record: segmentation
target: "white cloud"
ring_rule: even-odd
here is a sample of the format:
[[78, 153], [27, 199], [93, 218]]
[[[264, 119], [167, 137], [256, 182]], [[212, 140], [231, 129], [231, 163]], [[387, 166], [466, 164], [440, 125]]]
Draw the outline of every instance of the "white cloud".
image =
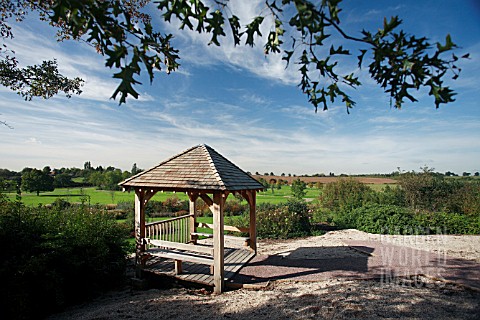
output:
[[[111, 72], [103, 66], [103, 58], [91, 52], [90, 48], [68, 44], [67, 49], [53, 42], [42, 32], [37, 36], [27, 28], [19, 34], [17, 51], [28, 49], [22, 58], [34, 60], [57, 57], [61, 68], [66, 74], [85, 77], [86, 83], [83, 96], [70, 99], [59, 97], [48, 100], [35, 99], [27, 103], [14, 94], [1, 88], [0, 117], [16, 129], [0, 128], [1, 167], [19, 170], [26, 166], [44, 167], [81, 166], [85, 160], [98, 165], [114, 165], [128, 170], [135, 161], [140, 167], [147, 168], [193, 145], [207, 143], [246, 170], [281, 173], [329, 173], [392, 172], [399, 166], [406, 170], [416, 170], [426, 164], [441, 170], [472, 171], [477, 167], [480, 156], [478, 98], [475, 88], [476, 58], [466, 62], [465, 72], [455, 84], [459, 84], [459, 103], [451, 107], [436, 110], [423, 99], [414, 107], [406, 107], [399, 111], [389, 109], [388, 99], [367, 76], [361, 79], [366, 85], [353, 94], [359, 104], [348, 117], [345, 107], [338, 103], [330, 107], [329, 111], [314, 113], [312, 106], [306, 104], [305, 97], [297, 98], [299, 89], [282, 83], [297, 83], [295, 70], [283, 70], [284, 64], [276, 57], [264, 57], [261, 45], [251, 48], [234, 48], [228, 41], [219, 48], [207, 46], [209, 36], [184, 32], [180, 33], [181, 43], [188, 43], [181, 53], [187, 69], [178, 77], [170, 77], [166, 86], [164, 74], [159, 74], [153, 86], [143, 85], [140, 100], [130, 99], [126, 105], [117, 106], [118, 101], [108, 100], [117, 84], [111, 77]], [[203, 73], [208, 71], [213, 83], [216, 72], [223, 72], [222, 68], [231, 68], [229, 75], [221, 74], [226, 83], [214, 83], [223, 89], [213, 94], [203, 92], [202, 85], [214, 85], [206, 82]], [[253, 6], [248, 2], [231, 2], [242, 6], [239, 10], [242, 19], [250, 17]], [[270, 81], [249, 83], [253, 75]], [[475, 55], [480, 51], [478, 45], [466, 50]], [[355, 70], [352, 63], [342, 71]], [[255, 5], [261, 6], [264, 1], [255, 1]]]
[[32, 137], [28, 138], [25, 142], [25, 144], [32, 144], [30, 145], [42, 144], [42, 142], [38, 140], [38, 139], [34, 137]]

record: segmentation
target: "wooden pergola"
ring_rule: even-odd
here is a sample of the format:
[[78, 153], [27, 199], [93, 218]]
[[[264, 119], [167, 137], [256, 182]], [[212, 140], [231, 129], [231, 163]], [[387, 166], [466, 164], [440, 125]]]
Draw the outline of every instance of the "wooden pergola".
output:
[[[229, 194], [240, 194], [249, 204], [249, 236], [248, 247], [256, 254], [256, 192], [265, 188], [259, 182], [207, 145], [197, 145], [171, 158], [120, 183], [125, 190], [135, 190], [135, 224], [136, 246], [137, 275], [141, 274], [142, 258], [146, 251], [153, 251], [157, 255], [174, 259], [177, 273], [182, 271], [181, 261], [210, 264], [213, 269], [213, 276], [214, 292], [219, 293], [224, 290], [224, 205]], [[145, 208], [148, 202], [158, 191], [164, 191], [185, 192], [189, 198], [188, 231], [189, 235], [187, 243], [177, 243], [169, 239], [151, 240], [146, 237]], [[213, 214], [213, 250], [195, 245], [197, 236], [196, 229], [196, 202], [200, 197], [209, 207]], [[214, 259], [210, 260], [202, 256], [206, 253], [212, 253]], [[158, 248], [147, 250], [152, 244]], [[197, 256], [195, 252], [202, 254]]]

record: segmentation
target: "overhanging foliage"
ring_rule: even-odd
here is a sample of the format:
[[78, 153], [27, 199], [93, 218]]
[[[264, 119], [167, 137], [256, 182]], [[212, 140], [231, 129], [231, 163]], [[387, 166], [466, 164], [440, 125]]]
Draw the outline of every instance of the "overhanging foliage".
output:
[[[221, 46], [221, 39], [228, 36], [232, 37], [234, 45], [255, 46], [257, 37], [262, 37], [261, 27], [270, 22], [270, 32], [263, 38], [264, 54], [281, 54], [287, 65], [292, 62], [298, 65], [301, 78], [299, 87], [314, 107], [325, 109], [340, 99], [348, 111], [356, 102], [347, 94], [346, 87], [356, 88], [361, 85], [358, 76], [352, 73], [344, 74], [339, 71], [337, 56], [353, 56], [348, 44], [356, 43], [362, 46], [357, 57], [359, 67], [367, 67], [369, 75], [390, 96], [393, 107], [400, 108], [406, 100], [416, 102], [416, 90], [427, 89], [437, 108], [442, 104], [452, 102], [455, 94], [452, 89], [444, 84], [445, 78], [449, 76], [456, 80], [460, 71], [456, 64], [459, 58], [453, 54], [447, 58], [446, 53], [456, 48], [450, 36], [446, 36], [445, 43], [431, 43], [426, 37], [410, 35], [399, 29], [402, 22], [399, 17], [385, 18], [382, 26], [375, 33], [365, 30], [361, 30], [362, 37], [354, 37], [346, 33], [341, 24], [341, 0], [322, 0], [317, 3], [303, 0], [267, 0], [263, 9], [250, 21], [242, 21], [229, 6], [229, 0], [206, 1], [196, 0], [161, 0], [152, 2], [156, 9], [147, 6], [150, 0], [117, 1], [31, 0], [4, 0], [0, 25], [2, 39], [13, 38], [8, 22], [10, 18], [22, 19], [29, 9], [40, 13], [41, 18], [60, 28], [59, 38], [81, 40], [95, 47], [98, 52], [105, 56], [105, 65], [115, 70], [113, 77], [121, 81], [111, 98], [119, 97], [120, 104], [125, 103], [128, 95], [138, 99], [139, 94], [134, 86], [140, 84], [138, 77], [145, 71], [152, 83], [155, 70], [174, 71], [179, 67], [179, 51], [172, 46], [173, 35], [157, 31], [151, 20], [151, 10], [160, 10], [166, 23], [176, 19], [181, 22], [180, 29], [186, 28], [200, 33], [205, 32], [211, 35], [210, 44]], [[73, 92], [80, 93], [81, 79], [68, 79], [59, 74], [54, 61], [45, 62], [41, 65], [18, 69], [14, 54], [4, 47], [0, 51], [3, 60], [0, 66], [0, 77], [1, 83], [28, 98], [39, 96], [47, 98], [63, 90], [69, 96]], [[345, 45], [336, 46], [329, 41], [334, 33], [344, 39]]]

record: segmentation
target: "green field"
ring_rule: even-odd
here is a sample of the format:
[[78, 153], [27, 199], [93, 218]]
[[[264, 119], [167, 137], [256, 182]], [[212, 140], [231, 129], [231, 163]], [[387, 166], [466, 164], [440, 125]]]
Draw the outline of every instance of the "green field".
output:
[[[83, 202], [92, 205], [99, 204], [103, 205], [110, 204], [116, 204], [120, 202], [134, 202], [134, 192], [127, 192], [99, 190], [93, 187], [88, 188], [62, 188], [56, 189], [52, 192], [44, 192], [37, 196], [36, 193], [27, 193], [23, 192], [21, 195], [23, 203], [30, 206], [44, 205], [53, 203], [57, 198], [61, 198], [71, 203], [79, 203]], [[257, 193], [257, 203], [279, 203], [286, 202], [291, 195], [291, 190], [290, 186], [282, 186], [281, 190], [275, 189], [273, 193], [271, 189]], [[151, 199], [157, 201], [165, 201], [168, 197], [176, 196], [183, 201], [188, 199], [185, 193], [159, 192]], [[320, 190], [315, 188], [307, 188], [306, 198], [317, 198], [319, 194]], [[7, 197], [15, 200], [16, 194], [7, 192]]]
[[[72, 203], [79, 203], [83, 202], [91, 205], [98, 204], [116, 204], [122, 202], [134, 202], [134, 192], [109, 191], [103, 190], [98, 190], [92, 186], [87, 188], [60, 188], [50, 192], [44, 192], [37, 196], [36, 193], [28, 193], [22, 192], [21, 196], [23, 204], [36, 206], [40, 204], [52, 204], [58, 197]], [[173, 196], [173, 193], [163, 193], [159, 192], [154, 196], [152, 200], [163, 201], [169, 197]], [[175, 193], [178, 198], [185, 200], [189, 198], [183, 193]], [[7, 194], [11, 199], [15, 199], [16, 195], [12, 193]]]

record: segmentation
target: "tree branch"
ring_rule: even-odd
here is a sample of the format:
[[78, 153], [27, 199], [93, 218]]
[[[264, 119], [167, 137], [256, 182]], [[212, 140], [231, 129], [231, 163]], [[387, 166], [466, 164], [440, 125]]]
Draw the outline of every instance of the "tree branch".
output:
[[373, 43], [369, 41], [367, 41], [363, 39], [354, 37], [347, 34], [333, 21], [327, 17], [323, 15], [323, 19], [332, 25], [345, 39], [369, 44], [376, 48], [376, 45]]

